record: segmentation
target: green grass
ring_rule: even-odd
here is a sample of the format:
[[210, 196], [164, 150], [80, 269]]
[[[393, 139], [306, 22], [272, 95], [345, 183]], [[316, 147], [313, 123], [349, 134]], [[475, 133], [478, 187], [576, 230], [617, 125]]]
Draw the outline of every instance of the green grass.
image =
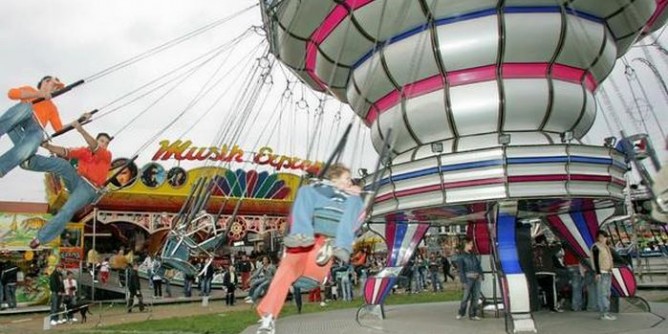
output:
[[[249, 326], [256, 324], [258, 317], [254, 310], [245, 309], [226, 312], [187, 317], [176, 317], [169, 319], [160, 319], [128, 324], [110, 326], [95, 330], [87, 330], [75, 332], [80, 334], [89, 333], [141, 333], [145, 332], [200, 333], [239, 334]], [[447, 291], [443, 293], [401, 294], [391, 295], [386, 299], [386, 305], [392, 305], [426, 303], [459, 300], [462, 292], [456, 291]], [[351, 303], [338, 301], [330, 302], [326, 307], [322, 307], [315, 303], [304, 303], [302, 313], [308, 313], [323, 312], [342, 309], [358, 308], [362, 299], [357, 299]], [[293, 303], [286, 303], [280, 317], [289, 317], [298, 313]]]

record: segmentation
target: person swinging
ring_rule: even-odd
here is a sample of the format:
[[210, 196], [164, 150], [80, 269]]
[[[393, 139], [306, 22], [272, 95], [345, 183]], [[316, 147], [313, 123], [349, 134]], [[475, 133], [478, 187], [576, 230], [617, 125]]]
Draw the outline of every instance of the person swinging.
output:
[[[286, 250], [264, 298], [257, 306], [257, 312], [262, 319], [257, 334], [275, 334], [275, 320], [282, 308], [290, 288], [300, 277], [306, 277], [316, 282], [322, 282], [329, 272], [332, 264], [332, 255], [347, 263], [349, 259], [355, 233], [363, 219], [364, 205], [360, 197], [361, 189], [353, 185], [350, 170], [341, 164], [333, 164], [328, 170], [325, 176], [326, 180], [301, 187], [298, 191], [289, 218], [289, 232], [284, 241]], [[330, 238], [334, 238], [332, 247]]]
[[[58, 78], [51, 76], [44, 76], [38, 83], [36, 89], [30, 86], [25, 86], [9, 89], [8, 98], [21, 101], [10, 108], [0, 116], [0, 137], [6, 134], [15, 145], [0, 157], [0, 179], [31, 156], [35, 154], [43, 139], [44, 128], [50, 123], [54, 131], [60, 131], [63, 127], [57, 107], [51, 99], [51, 94], [63, 88], [64, 84], [60, 82]], [[90, 118], [90, 114], [84, 114], [82, 122]], [[37, 99], [43, 99], [39, 102], [32, 103]]]
[[[105, 185], [107, 174], [111, 166], [112, 155], [107, 149], [112, 137], [106, 133], [100, 133], [94, 138], [82, 127], [78, 120], [71, 124], [83, 137], [88, 146], [77, 148], [66, 148], [46, 143], [41, 146], [57, 156], [46, 157], [39, 155], [33, 155], [22, 163], [21, 167], [28, 170], [54, 173], [62, 178], [69, 193], [68, 199], [55, 216], [46, 223], [38, 232], [36, 237], [30, 242], [29, 246], [34, 249], [39, 247], [43, 243], [49, 242], [60, 235], [76, 212], [97, 200], [100, 195], [100, 191]], [[70, 164], [69, 159], [78, 159], [78, 165], [76, 169]]]

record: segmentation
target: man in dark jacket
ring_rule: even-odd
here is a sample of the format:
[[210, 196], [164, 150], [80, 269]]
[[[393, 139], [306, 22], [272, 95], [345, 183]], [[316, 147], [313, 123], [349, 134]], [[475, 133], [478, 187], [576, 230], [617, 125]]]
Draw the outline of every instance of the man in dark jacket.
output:
[[229, 266], [228, 271], [224, 274], [223, 279], [223, 284], [226, 289], [226, 305], [233, 306], [235, 302], [235, 291], [237, 286], [239, 282], [239, 278], [238, 277], [234, 266]]
[[548, 244], [547, 239], [544, 235], [540, 235], [535, 238], [535, 243], [533, 247], [533, 262], [538, 284], [545, 293], [547, 306], [552, 312], [564, 312], [557, 306], [556, 281], [556, 269], [554, 263], [554, 259], [561, 248], [559, 245], [554, 244], [552, 245]]
[[60, 305], [62, 301], [65, 291], [63, 277], [62, 273], [63, 267], [60, 263], [49, 277], [50, 301], [50, 324], [53, 326], [59, 324], [59, 313]]
[[447, 282], [449, 276], [454, 283], [455, 277], [452, 275], [451, 270], [451, 265], [450, 261], [446, 255], [442, 255], [441, 258], [441, 263], [444, 276], [444, 282], [448, 283]]
[[473, 246], [473, 239], [466, 237], [465, 242], [464, 250], [457, 258], [457, 266], [459, 270], [460, 280], [462, 282], [464, 290], [463, 295], [458, 314], [456, 318], [459, 319], [463, 318], [466, 313], [467, 307], [470, 301], [469, 316], [470, 320], [480, 320], [477, 314], [478, 310], [478, 302], [481, 283], [483, 276], [480, 260], [477, 254], [474, 253]]
[[136, 295], [139, 302], [139, 310], [143, 312], [144, 310], [143, 297], [141, 291], [141, 286], [138, 271], [139, 264], [135, 262], [132, 264], [132, 268], [128, 272], [128, 277], [127, 286], [129, 291], [129, 295], [127, 303], [127, 312], [131, 314], [134, 304], [134, 298]]
[[0, 260], [0, 310], [4, 310], [5, 309], [4, 304], [4, 285], [2, 281], [3, 279], [3, 273], [4, 269], [6, 266], [6, 261], [4, 260]]
[[2, 271], [2, 286], [4, 286], [4, 294], [7, 301], [8, 307], [11, 309], [16, 308], [16, 291], [18, 267], [14, 263], [10, 262], [4, 266], [4, 268]]

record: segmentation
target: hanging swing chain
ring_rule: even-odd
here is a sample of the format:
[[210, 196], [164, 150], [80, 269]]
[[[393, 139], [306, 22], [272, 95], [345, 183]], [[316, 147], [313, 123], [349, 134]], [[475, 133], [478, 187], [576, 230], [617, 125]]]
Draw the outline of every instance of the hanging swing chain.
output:
[[[637, 81], [637, 75], [634, 68], [632, 67], [626, 59], [626, 57], [621, 57], [622, 61], [625, 66], [625, 76], [628, 87], [633, 99], [633, 103], [637, 109], [638, 115], [644, 130], [647, 135], [651, 135], [642, 113], [641, 107], [639, 103], [639, 99], [637, 96], [634, 88], [631, 81]], [[625, 106], [627, 113], [632, 117], [633, 117], [632, 113], [629, 107]], [[650, 101], [646, 101], [646, 103], [650, 104]], [[650, 108], [652, 106], [647, 106]]]
[[[103, 110], [129, 97], [145, 88], [150, 86], [157, 82], [190, 66], [206, 57], [209, 57], [213, 54], [217, 55], [222, 51], [233, 50], [241, 41], [244, 38], [252, 31], [248, 29], [234, 39], [216, 47], [198, 56], [163, 74], [135, 89], [121, 96], [101, 107], [98, 109]], [[166, 82], [153, 88], [147, 92], [119, 106], [113, 108], [99, 115], [96, 119], [98, 119], [126, 106], [152, 93], [158, 89], [165, 86], [168, 82]], [[197, 67], [202, 65], [193, 65]]]
[[[138, 150], [138, 152], [143, 150], [154, 141], [163, 133], [172, 126], [185, 115], [185, 113], [191, 109], [195, 104], [197, 100], [197, 97], [192, 99], [190, 103], [175, 117], [164, 127], [158, 131], [155, 135], [148, 139]], [[266, 44], [264, 40], [259, 45]], [[209, 58], [207, 62], [213, 59], [214, 58]], [[186, 79], [185, 77], [181, 82]]]
[[[181, 139], [187, 134], [200, 122], [219, 104], [223, 97], [227, 95], [234, 86], [230, 85], [222, 92], [219, 95], [216, 99], [198, 119], [198, 120], [189, 127], [182, 132], [178, 139]], [[237, 82], [241, 81], [242, 75], [246, 72], [239, 72], [236, 77], [229, 82]], [[253, 61], [253, 57], [243, 57], [247, 58], [241, 68], [246, 68], [249, 63]], [[230, 80], [227, 76], [230, 72], [222, 76], [215, 85], [217, 85], [220, 81], [225, 80]], [[238, 66], [232, 66], [236, 68]]]
[[92, 82], [116, 71], [129, 66], [151, 56], [166, 50], [182, 43], [196, 36], [213, 29], [238, 17], [260, 5], [259, 3], [241, 10], [231, 15], [208, 24], [195, 30], [157, 46], [131, 58], [107, 68], [84, 79], [88, 83]]
[[[207, 59], [191, 69], [179, 80], [175, 83], [166, 91], [145, 108], [144, 110], [138, 113], [122, 126], [114, 135], [114, 137], [119, 134], [127, 128], [139, 118], [155, 106], [159, 102], [177, 88], [184, 82], [200, 70], [203, 66], [217, 57], [219, 53], [217, 53]], [[137, 153], [144, 149], [147, 144], [141, 146]], [[183, 111], [175, 118], [177, 119], [181, 117], [183, 113]], [[161, 130], [158, 136], [167, 129], [166, 128]], [[187, 106], [184, 111], [188, 110]], [[153, 136], [150, 141], [154, 139]], [[174, 123], [169, 123], [170, 125]]]

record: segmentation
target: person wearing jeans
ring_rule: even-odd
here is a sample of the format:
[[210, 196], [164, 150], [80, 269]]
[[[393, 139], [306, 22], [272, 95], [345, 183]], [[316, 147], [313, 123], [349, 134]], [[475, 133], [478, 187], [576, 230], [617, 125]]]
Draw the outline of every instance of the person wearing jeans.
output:
[[50, 323], [53, 327], [59, 323], [59, 317], [60, 307], [65, 291], [64, 283], [62, 273], [63, 268], [62, 264], [58, 264], [55, 270], [51, 274], [49, 278], [50, 300]]
[[[0, 157], [0, 177], [4, 176], [36, 152], [43, 138], [43, 127], [50, 123], [55, 131], [60, 131], [63, 127], [56, 105], [50, 100], [51, 93], [64, 86], [58, 79], [51, 76], [45, 76], [38, 82], [37, 89], [27, 86], [10, 89], [8, 93], [9, 99], [21, 101], [10, 108], [0, 116], [0, 137], [6, 133], [15, 145]], [[39, 97], [45, 100], [35, 104], [31, 102]]]
[[43, 243], [48, 242], [59, 236], [76, 212], [87, 205], [93, 203], [98, 197], [98, 187], [102, 187], [106, 180], [108, 172], [111, 166], [111, 153], [106, 149], [112, 137], [105, 133], [98, 134], [97, 138], [93, 138], [81, 126], [77, 120], [72, 124], [86, 141], [88, 147], [69, 149], [49, 144], [43, 144], [44, 148], [57, 155], [71, 159], [75, 158], [79, 160], [77, 170], [67, 160], [57, 157], [47, 157], [35, 155], [25, 161], [22, 165], [25, 169], [44, 172], [51, 172], [63, 178], [65, 185], [69, 192], [68, 199], [55, 216], [37, 232], [37, 237], [30, 242], [30, 248], [37, 248]]
[[472, 320], [480, 320], [477, 314], [478, 312], [478, 302], [483, 272], [482, 271], [480, 260], [473, 250], [473, 240], [467, 237], [466, 239], [463, 253], [459, 255], [457, 260], [460, 278], [460, 280], [463, 284], [464, 291], [458, 314], [456, 318], [459, 319], [463, 318], [466, 313], [467, 306], [470, 302], [469, 313], [469, 318]]
[[352, 266], [349, 264], [344, 264], [345, 270], [342, 274], [340, 278], [340, 282], [342, 294], [342, 299], [345, 301], [352, 301], [353, 296], [352, 295], [352, 285], [350, 279], [352, 272]]
[[[32, 110], [30, 104], [25, 103], [21, 103], [10, 109], [6, 114], [12, 112], [15, 114], [28, 114], [27, 120], [20, 122], [12, 128], [5, 132], [8, 135], [14, 146], [6, 152], [0, 158], [0, 178], [7, 174], [13, 169], [31, 156], [35, 154], [39, 146], [43, 139], [43, 132], [41, 127], [33, 118], [31, 114]], [[11, 121], [2, 125], [11, 125]], [[0, 132], [3, 133], [4, 129]]]
[[609, 314], [611, 287], [611, 274], [613, 267], [613, 261], [612, 252], [607, 244], [608, 238], [608, 233], [604, 231], [599, 231], [597, 238], [597, 242], [592, 246], [592, 256], [595, 273], [596, 286], [600, 316], [601, 320], [616, 320], [616, 316]]

